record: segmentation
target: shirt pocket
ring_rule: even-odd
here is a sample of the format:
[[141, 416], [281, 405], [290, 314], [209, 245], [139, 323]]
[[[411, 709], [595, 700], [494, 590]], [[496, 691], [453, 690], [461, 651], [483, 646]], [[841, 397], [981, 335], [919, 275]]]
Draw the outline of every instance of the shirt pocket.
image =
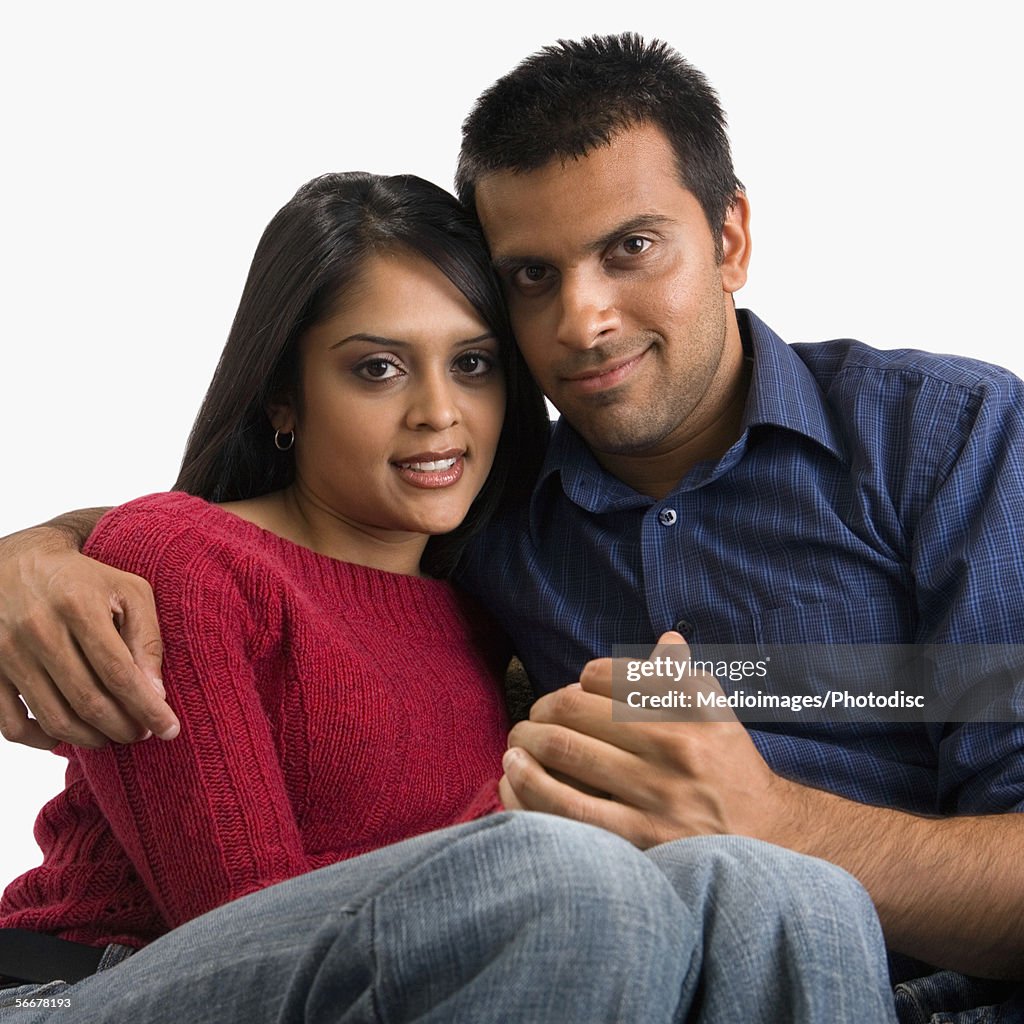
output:
[[897, 687], [914, 693], [922, 685], [921, 669], [911, 643], [914, 625], [912, 604], [901, 591], [886, 587], [858, 591], [856, 598], [790, 604], [764, 610], [754, 615], [754, 632], [760, 654], [771, 657], [775, 679], [789, 679], [796, 692], [817, 693], [827, 690], [851, 690], [861, 693], [876, 691], [890, 692]]
[[797, 644], [841, 644], [845, 645], [902, 644], [913, 642], [914, 625], [913, 603], [901, 589], [883, 586], [860, 588], [846, 599], [783, 604], [754, 614], [754, 629], [757, 642], [764, 645]]

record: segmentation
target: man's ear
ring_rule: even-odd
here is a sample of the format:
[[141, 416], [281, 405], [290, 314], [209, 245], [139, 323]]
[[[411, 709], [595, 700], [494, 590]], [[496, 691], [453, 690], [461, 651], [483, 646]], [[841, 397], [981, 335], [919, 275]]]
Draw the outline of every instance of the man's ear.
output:
[[732, 205], [726, 215], [722, 230], [722, 250], [723, 256], [720, 266], [723, 291], [730, 294], [736, 292], [746, 283], [748, 266], [751, 252], [751, 239], [749, 226], [750, 216], [750, 205], [745, 193], [741, 190], [737, 190]]

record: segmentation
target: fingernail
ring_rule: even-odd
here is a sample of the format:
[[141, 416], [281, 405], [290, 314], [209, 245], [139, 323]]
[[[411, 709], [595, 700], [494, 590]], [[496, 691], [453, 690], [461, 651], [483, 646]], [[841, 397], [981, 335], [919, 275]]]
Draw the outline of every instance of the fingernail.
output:
[[162, 697], [166, 697], [166, 691], [161, 679], [156, 676], [149, 676], [148, 678], [153, 686]]
[[518, 761], [518, 751], [513, 748], [505, 751], [502, 760], [503, 769], [507, 770]]
[[180, 723], [176, 723], [169, 727], [163, 732], [158, 734], [161, 740], [171, 740], [177, 737], [180, 731]]

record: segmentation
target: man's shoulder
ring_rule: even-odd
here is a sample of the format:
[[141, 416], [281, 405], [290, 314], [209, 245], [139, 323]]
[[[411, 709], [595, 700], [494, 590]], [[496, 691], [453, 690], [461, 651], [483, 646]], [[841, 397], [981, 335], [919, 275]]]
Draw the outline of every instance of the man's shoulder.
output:
[[911, 348], [878, 348], [855, 339], [836, 339], [820, 342], [797, 342], [789, 345], [823, 387], [846, 382], [855, 382], [863, 386], [873, 382], [880, 387], [918, 386], [923, 382], [979, 394], [1019, 394], [1024, 386], [1016, 375], [1001, 366], [966, 356], [933, 352]]

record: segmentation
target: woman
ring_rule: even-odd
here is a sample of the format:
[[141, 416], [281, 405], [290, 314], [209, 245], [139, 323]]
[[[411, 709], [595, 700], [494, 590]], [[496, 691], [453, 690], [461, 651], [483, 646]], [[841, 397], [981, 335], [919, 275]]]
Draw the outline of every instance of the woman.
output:
[[[40, 816], [40, 828], [58, 837], [43, 865], [9, 887], [2, 905], [4, 925], [42, 929], [91, 944], [141, 945], [171, 927], [257, 888], [494, 807], [467, 808], [482, 785], [497, 776], [506, 733], [499, 680], [508, 653], [498, 634], [441, 579], [456, 562], [461, 544], [507, 491], [527, 486], [546, 432], [541, 402], [516, 355], [480, 241], [444, 191], [410, 177], [389, 180], [354, 174], [325, 176], [306, 185], [273, 219], [258, 247], [226, 347], [190, 437], [175, 492], [147, 497], [110, 512], [92, 537], [91, 554], [151, 579], [172, 642], [165, 671], [184, 726], [179, 740], [91, 752], [65, 747], [72, 783]], [[444, 733], [446, 721], [471, 721], [472, 730]]]

